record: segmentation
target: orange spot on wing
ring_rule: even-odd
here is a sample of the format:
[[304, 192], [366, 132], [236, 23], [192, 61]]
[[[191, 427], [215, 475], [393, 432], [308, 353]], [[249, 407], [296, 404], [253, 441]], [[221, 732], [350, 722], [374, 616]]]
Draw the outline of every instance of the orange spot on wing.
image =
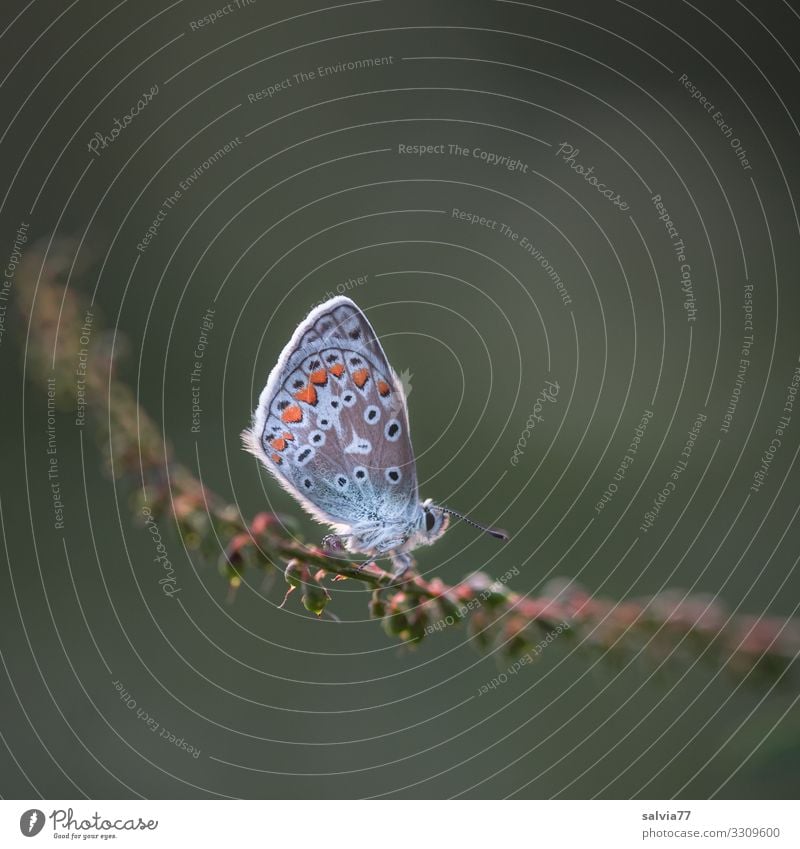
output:
[[378, 391], [381, 396], [384, 397], [390, 394], [391, 389], [388, 383], [383, 380], [379, 380], [377, 384]]
[[277, 453], [273, 453], [273, 454], [271, 459], [278, 465], [282, 464], [282, 459]]
[[295, 404], [284, 409], [281, 415], [281, 418], [284, 423], [296, 423], [302, 421], [303, 416], [302, 409]]
[[285, 450], [287, 442], [285, 438], [280, 437], [274, 439], [269, 442], [270, 446], [276, 451], [281, 452]]
[[313, 385], [309, 383], [308, 385], [294, 394], [293, 397], [299, 401], [301, 401], [311, 405], [317, 405], [317, 395], [316, 390]]
[[294, 435], [287, 431], [282, 434], [283, 438], [288, 441], [294, 441]]
[[315, 371], [310, 374], [310, 380], [312, 384], [321, 385], [325, 385], [327, 382], [327, 373], [326, 369], [322, 368]]
[[341, 363], [336, 363], [328, 370], [338, 378], [341, 377], [344, 371], [344, 365]]
[[366, 368], [362, 368], [352, 373], [352, 378], [354, 382], [358, 388], [362, 388], [365, 384], [369, 378], [369, 370]]

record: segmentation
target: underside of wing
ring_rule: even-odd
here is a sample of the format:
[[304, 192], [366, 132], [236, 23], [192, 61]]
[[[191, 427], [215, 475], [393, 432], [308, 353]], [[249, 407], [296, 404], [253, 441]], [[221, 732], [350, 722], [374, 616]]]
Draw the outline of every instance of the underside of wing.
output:
[[408, 512], [418, 499], [416, 473], [403, 391], [365, 314], [348, 298], [335, 298], [317, 307], [299, 327], [283, 351], [259, 399], [251, 428], [243, 433], [244, 444], [315, 517], [341, 528], [392, 522]]

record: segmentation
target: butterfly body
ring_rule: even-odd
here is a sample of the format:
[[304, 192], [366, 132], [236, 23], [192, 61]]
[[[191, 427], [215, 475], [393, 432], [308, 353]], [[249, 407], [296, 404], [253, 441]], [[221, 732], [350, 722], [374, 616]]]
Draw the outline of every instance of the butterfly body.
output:
[[369, 320], [350, 298], [336, 297], [316, 307], [298, 327], [271, 373], [254, 412], [251, 427], [242, 434], [245, 446], [313, 516], [335, 528], [344, 549], [372, 557], [390, 555], [403, 571], [411, 561], [407, 554], [417, 546], [431, 543], [445, 532], [450, 518], [445, 510], [419, 498], [415, 461], [410, 438], [406, 401], [401, 382], [391, 367]]

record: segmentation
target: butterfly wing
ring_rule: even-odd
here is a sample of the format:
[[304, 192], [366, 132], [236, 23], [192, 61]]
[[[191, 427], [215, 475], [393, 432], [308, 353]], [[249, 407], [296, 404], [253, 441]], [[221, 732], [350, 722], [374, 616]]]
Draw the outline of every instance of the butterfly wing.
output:
[[363, 532], [389, 540], [398, 534], [418, 505], [417, 478], [403, 390], [365, 314], [347, 297], [336, 297], [315, 308], [296, 330], [271, 373], [254, 412], [252, 426], [242, 434], [245, 446], [314, 517], [335, 526], [341, 532]]

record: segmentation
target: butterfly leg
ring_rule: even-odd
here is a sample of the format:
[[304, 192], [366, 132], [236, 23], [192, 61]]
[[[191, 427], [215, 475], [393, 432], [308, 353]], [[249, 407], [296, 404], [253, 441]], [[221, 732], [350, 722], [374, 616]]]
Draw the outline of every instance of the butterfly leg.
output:
[[392, 553], [390, 556], [394, 568], [393, 575], [394, 578], [398, 579], [402, 578], [409, 569], [415, 565], [415, 559], [408, 553]]

